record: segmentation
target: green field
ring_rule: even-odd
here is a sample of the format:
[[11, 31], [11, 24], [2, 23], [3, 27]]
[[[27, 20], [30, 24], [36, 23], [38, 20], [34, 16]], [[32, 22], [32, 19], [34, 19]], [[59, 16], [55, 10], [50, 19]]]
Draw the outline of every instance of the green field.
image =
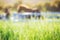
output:
[[[60, 19], [56, 19], [56, 22], [54, 18], [54, 20], [51, 21], [53, 22], [46, 21], [48, 20], [42, 20], [38, 21], [34, 22], [36, 21], [23, 22], [19, 22], [5, 21], [0, 21], [0, 40], [60, 40], [60, 20], [59, 22]], [[57, 20], [58, 20], [58, 21], [57, 22]]]

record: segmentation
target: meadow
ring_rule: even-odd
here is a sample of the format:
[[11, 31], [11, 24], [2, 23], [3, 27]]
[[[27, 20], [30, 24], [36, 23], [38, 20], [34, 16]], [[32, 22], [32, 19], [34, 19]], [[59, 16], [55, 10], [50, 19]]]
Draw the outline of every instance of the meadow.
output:
[[25, 22], [19, 22], [5, 21], [1, 21], [0, 19], [0, 40], [60, 40], [60, 20], [59, 22], [60, 19], [52, 19], [48, 21], [47, 19], [45, 20], [31, 21], [32, 20]]

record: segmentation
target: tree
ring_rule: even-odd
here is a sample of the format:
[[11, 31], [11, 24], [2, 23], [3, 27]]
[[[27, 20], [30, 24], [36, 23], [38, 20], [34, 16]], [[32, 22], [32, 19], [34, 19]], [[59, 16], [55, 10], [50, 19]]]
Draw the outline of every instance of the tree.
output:
[[60, 1], [58, 0], [56, 0], [55, 3], [56, 3], [58, 7], [57, 6], [57, 11], [60, 11]]

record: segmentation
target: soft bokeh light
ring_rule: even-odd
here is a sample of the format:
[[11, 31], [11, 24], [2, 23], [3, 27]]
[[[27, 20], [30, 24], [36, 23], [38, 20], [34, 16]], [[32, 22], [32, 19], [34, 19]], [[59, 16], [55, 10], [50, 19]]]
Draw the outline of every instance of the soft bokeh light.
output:
[[49, 2], [53, 2], [55, 0], [0, 0], [0, 2], [3, 2], [1, 3], [5, 2], [5, 4], [7, 4], [11, 5], [19, 1], [22, 1], [23, 4], [28, 4], [26, 3], [30, 4], [35, 5], [33, 4], [42, 3]]

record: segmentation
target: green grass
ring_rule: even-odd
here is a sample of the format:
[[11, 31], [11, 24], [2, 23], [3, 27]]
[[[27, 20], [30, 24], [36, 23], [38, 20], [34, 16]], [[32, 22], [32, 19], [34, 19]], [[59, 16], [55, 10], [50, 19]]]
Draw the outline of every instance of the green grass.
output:
[[[45, 21], [41, 21], [33, 22], [32, 21], [28, 22], [17, 22], [15, 23], [11, 21], [0, 21], [0, 40], [60, 40], [60, 21], [58, 22], [56, 22], [53, 20], [52, 22], [48, 22], [46, 19]], [[59, 21], [60, 19], [56, 19]]]

